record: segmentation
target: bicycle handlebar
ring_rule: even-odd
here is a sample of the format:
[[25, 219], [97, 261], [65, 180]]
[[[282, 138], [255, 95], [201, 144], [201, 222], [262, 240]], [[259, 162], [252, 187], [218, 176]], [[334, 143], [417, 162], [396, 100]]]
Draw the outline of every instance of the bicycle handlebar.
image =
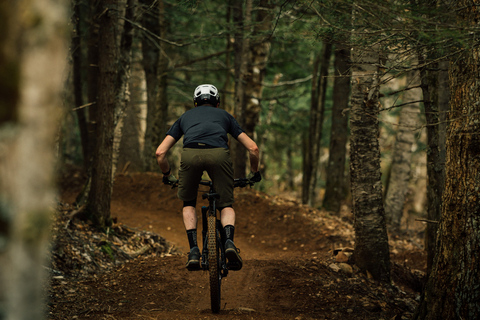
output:
[[[247, 178], [237, 178], [239, 179], [234, 179], [234, 188], [237, 187], [243, 188], [244, 187], [248, 186], [252, 186], [256, 183]], [[210, 180], [202, 180], [198, 183], [201, 185], [208, 186], [210, 187], [212, 183]], [[178, 179], [176, 182], [172, 183], [164, 183], [172, 186], [172, 189], [178, 186], [178, 181], [179, 183]]]
[[252, 186], [256, 183], [247, 178], [237, 178], [239, 179], [234, 179], [234, 187], [240, 187], [242, 188], [248, 186]]
[[[236, 187], [240, 187], [242, 188], [248, 186], [253, 186], [255, 183], [249, 179], [247, 178], [237, 178], [239, 179], [234, 179], [234, 188]], [[213, 183], [209, 180], [202, 180], [199, 183], [200, 185], [209, 186], [209, 188], [212, 184]]]

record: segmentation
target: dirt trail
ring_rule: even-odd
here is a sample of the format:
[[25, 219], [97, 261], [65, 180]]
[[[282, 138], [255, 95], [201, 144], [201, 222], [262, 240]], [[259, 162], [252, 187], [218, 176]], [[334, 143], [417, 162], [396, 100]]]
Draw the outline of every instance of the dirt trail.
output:
[[[202, 271], [188, 272], [184, 267], [188, 245], [181, 215], [181, 203], [176, 197], [175, 191], [161, 184], [161, 178], [155, 174], [133, 174], [116, 177], [111, 213], [118, 222], [130, 227], [147, 230], [158, 234], [174, 245], [183, 254], [161, 257], [153, 255], [143, 256], [122, 265], [112, 271], [81, 279], [69, 279], [63, 283], [71, 288], [64, 294], [58, 294], [50, 303], [50, 319], [390, 319], [395, 316], [399, 319], [409, 319], [415, 307], [416, 292], [407, 287], [386, 287], [372, 281], [354, 269], [354, 274], [333, 270], [331, 264], [335, 262], [332, 252], [334, 248], [353, 247], [353, 232], [350, 225], [338, 218], [293, 202], [247, 189], [237, 190], [235, 207], [237, 212], [235, 240], [244, 260], [244, 268], [237, 272], [231, 272], [222, 283], [222, 311], [216, 315], [211, 314], [209, 295], [208, 274]], [[422, 250], [410, 245], [406, 246], [393, 247], [392, 258], [411, 268], [422, 268], [425, 262]], [[65, 201], [72, 202], [76, 190], [63, 193]], [[396, 284], [409, 283], [408, 279], [394, 274]], [[407, 243], [412, 241], [398, 238], [392, 245]], [[410, 274], [403, 266], [401, 271]], [[204, 204], [200, 197], [198, 204]]]

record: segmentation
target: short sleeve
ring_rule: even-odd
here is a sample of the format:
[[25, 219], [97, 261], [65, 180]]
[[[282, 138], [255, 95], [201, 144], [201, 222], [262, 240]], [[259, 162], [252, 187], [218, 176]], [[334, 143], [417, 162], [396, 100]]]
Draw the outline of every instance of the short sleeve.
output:
[[229, 132], [236, 140], [240, 134], [244, 132], [244, 131], [240, 126], [236, 119], [231, 115], [230, 116], [230, 130]]
[[181, 116], [172, 126], [167, 132], [166, 135], [170, 135], [171, 136], [177, 141], [181, 138], [184, 133], [181, 128], [180, 124], [181, 120]]

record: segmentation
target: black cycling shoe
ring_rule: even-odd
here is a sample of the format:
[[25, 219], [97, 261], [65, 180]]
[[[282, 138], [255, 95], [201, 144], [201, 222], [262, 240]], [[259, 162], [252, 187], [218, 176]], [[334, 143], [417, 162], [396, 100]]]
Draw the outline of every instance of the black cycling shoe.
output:
[[199, 270], [201, 269], [200, 262], [200, 252], [198, 247], [192, 247], [188, 256], [188, 260], [186, 266], [186, 268], [190, 271], [194, 271]]
[[240, 250], [236, 248], [232, 240], [228, 239], [227, 239], [225, 243], [225, 254], [227, 261], [227, 268], [230, 270], [237, 271], [241, 269], [243, 265], [243, 261], [239, 254]]

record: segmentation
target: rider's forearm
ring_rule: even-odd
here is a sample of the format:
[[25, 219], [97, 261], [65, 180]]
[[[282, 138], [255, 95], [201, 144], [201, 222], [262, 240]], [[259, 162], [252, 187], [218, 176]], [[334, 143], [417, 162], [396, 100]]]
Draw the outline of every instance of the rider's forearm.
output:
[[157, 162], [161, 169], [162, 173], [166, 173], [170, 171], [170, 167], [166, 156], [168, 151], [175, 143], [176, 142], [174, 138], [168, 135], [167, 135], [165, 139], [162, 142], [157, 149], [155, 154]]
[[249, 150], [249, 156], [251, 171], [253, 172], [257, 172], [259, 168], [259, 151], [258, 146], [257, 148], [253, 150]]
[[237, 140], [242, 144], [243, 144], [248, 151], [249, 153], [250, 165], [252, 173], [253, 172], [257, 172], [259, 168], [259, 150], [257, 144], [250, 138], [244, 133], [242, 133], [238, 136]]
[[159, 165], [161, 170], [164, 174], [169, 172], [170, 171], [170, 167], [168, 161], [166, 157], [162, 157], [162, 158], [157, 157], [157, 162]]
[[169, 172], [170, 168], [166, 155], [166, 152], [162, 152], [159, 147], [156, 152], [156, 159], [159, 166], [163, 174], [164, 173]]

